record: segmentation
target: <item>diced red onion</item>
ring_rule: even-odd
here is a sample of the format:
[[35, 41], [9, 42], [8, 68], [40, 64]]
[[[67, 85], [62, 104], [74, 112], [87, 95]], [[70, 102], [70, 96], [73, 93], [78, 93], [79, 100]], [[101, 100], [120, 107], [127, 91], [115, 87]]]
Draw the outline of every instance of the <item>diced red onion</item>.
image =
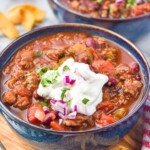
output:
[[136, 0], [136, 2], [137, 4], [142, 2], [142, 0]]
[[64, 109], [67, 107], [66, 102], [63, 101], [63, 100], [60, 100], [56, 101], [56, 103], [51, 103], [52, 107], [55, 111], [62, 112], [60, 113], [64, 114]]
[[64, 109], [64, 115], [67, 115], [68, 113], [68, 108], [66, 106]]
[[77, 112], [77, 105], [74, 105], [74, 111]]
[[57, 104], [57, 106], [61, 106], [59, 107], [64, 108], [66, 107], [66, 103], [65, 102], [63, 103], [58, 101]]
[[77, 81], [72, 79], [70, 82], [71, 86], [72, 85]]
[[69, 76], [65, 76], [64, 83], [64, 85], [71, 84], [69, 85], [73, 85], [74, 84], [76, 80], [72, 79], [72, 81]]
[[49, 113], [47, 114], [46, 115], [44, 119], [43, 124], [43, 125], [48, 126], [50, 124], [51, 118], [51, 114]]
[[45, 113], [46, 114], [50, 112], [49, 108], [47, 106], [43, 106], [43, 109]]
[[138, 3], [147, 2], [147, 0], [136, 0], [137, 5]]
[[58, 116], [63, 119], [65, 119], [67, 117], [61, 113], [58, 113]]
[[63, 115], [64, 111], [64, 108], [61, 107], [57, 105], [53, 105], [52, 107], [53, 109], [58, 111], [62, 113]]
[[66, 79], [64, 77], [63, 82], [63, 83], [66, 87], [68, 84], [67, 82], [66, 84]]
[[67, 119], [65, 118], [71, 119], [75, 119], [77, 114], [77, 105], [74, 106], [74, 112], [69, 113], [69, 108], [67, 106], [66, 102], [65, 102], [62, 100], [54, 100], [51, 102], [52, 108], [56, 111], [57, 111], [59, 117], [63, 119]]
[[70, 77], [69, 76], [65, 76], [65, 79], [66, 83], [70, 83]]
[[69, 113], [67, 116], [68, 119], [75, 119], [77, 114], [77, 112], [71, 112], [73, 113]]
[[77, 114], [77, 112], [74, 112], [70, 113], [68, 115], [64, 115], [61, 113], [58, 114], [59, 117], [63, 119], [67, 119], [65, 118], [71, 119], [75, 119]]
[[69, 91], [68, 93], [67, 91], [65, 99], [67, 101], [71, 99], [71, 95]]
[[58, 102], [62, 104], [66, 104], [66, 102], [62, 100], [58, 100]]
[[119, 5], [123, 3], [123, 0], [116, 0], [116, 3]]
[[53, 99], [52, 99], [50, 102], [53, 104], [54, 104], [58, 101]]

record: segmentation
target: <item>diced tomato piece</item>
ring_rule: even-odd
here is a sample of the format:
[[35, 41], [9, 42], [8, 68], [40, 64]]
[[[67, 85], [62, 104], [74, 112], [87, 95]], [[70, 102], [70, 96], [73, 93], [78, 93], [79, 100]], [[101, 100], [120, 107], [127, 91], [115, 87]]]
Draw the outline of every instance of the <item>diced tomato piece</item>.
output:
[[42, 110], [37, 109], [35, 112], [35, 117], [42, 122], [44, 121], [45, 115], [44, 111]]
[[33, 105], [28, 109], [27, 116], [29, 122], [35, 124], [39, 124], [37, 123], [43, 122], [45, 115], [45, 114], [41, 105], [42, 104], [37, 103]]
[[114, 73], [115, 69], [113, 65], [113, 64], [108, 61], [102, 60], [95, 60], [94, 62], [93, 60], [92, 66], [96, 72], [101, 73], [107, 73], [111, 74]]
[[64, 131], [65, 130], [64, 127], [57, 122], [55, 121], [51, 121], [50, 125], [53, 130], [55, 130]]
[[97, 119], [96, 122], [97, 123], [103, 126], [104, 126], [108, 125], [117, 121], [118, 119], [113, 117], [111, 114], [107, 115], [103, 113], [100, 118], [101, 119]]
[[138, 16], [146, 13], [150, 11], [150, 4], [148, 3], [144, 3], [140, 5], [134, 5], [132, 8], [133, 14], [136, 16]]
[[114, 104], [113, 103], [108, 101], [105, 101], [103, 102], [98, 105], [97, 106], [97, 110], [104, 110], [102, 111], [107, 112], [113, 109], [114, 108]]
[[144, 13], [142, 9], [140, 9], [142, 8], [137, 5], [136, 5], [132, 7], [132, 11], [135, 16], [138, 16], [143, 14]]

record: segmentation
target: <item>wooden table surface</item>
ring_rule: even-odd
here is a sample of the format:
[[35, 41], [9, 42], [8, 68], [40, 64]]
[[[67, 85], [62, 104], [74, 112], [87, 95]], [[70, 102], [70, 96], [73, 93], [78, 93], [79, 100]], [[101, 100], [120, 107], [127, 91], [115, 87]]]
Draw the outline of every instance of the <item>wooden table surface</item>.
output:
[[[46, 144], [33, 142], [27, 140], [23, 138], [19, 135], [13, 130], [12, 129], [8, 124], [2, 115], [0, 115], [0, 140], [4, 146], [5, 146], [6, 150], [56, 150], [59, 149], [60, 144], [57, 148], [54, 149], [49, 147], [51, 146], [49, 145], [46, 146]], [[142, 136], [142, 119], [141, 117], [135, 126], [130, 132], [130, 133], [123, 138], [117, 145], [112, 146], [106, 149], [109, 150], [140, 150], [141, 146]], [[77, 150], [84, 150], [84, 146], [81, 145], [81, 148]], [[101, 150], [100, 146], [99, 149], [97, 146], [97, 148], [93, 150]], [[85, 149], [88, 150], [88, 148]], [[66, 150], [68, 149], [63, 149]], [[44, 149], [43, 148], [44, 145]], [[0, 149], [1, 150], [1, 147]]]

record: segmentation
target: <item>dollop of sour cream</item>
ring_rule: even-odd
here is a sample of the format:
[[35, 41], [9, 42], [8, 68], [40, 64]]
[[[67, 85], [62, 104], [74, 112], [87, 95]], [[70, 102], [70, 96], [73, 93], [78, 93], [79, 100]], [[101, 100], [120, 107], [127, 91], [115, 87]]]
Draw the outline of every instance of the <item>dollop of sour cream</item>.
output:
[[[98, 73], [97, 74], [92, 71], [91, 70], [88, 64], [81, 63], [77, 62], [75, 62], [73, 58], [70, 58], [64, 62], [58, 69], [59, 70], [48, 70], [42, 77], [41, 81], [37, 90], [37, 93], [41, 96], [47, 99], [49, 99], [62, 100], [69, 104], [67, 105], [72, 112], [74, 111], [74, 107], [77, 106], [77, 112], [86, 115], [90, 116], [91, 115], [96, 111], [96, 107], [102, 100], [102, 98], [103, 94], [102, 89], [104, 85], [108, 80], [108, 78], [106, 75]], [[66, 77], [69, 77], [69, 80], [74, 80], [74, 84], [70, 84], [66, 82]], [[48, 77], [51, 82], [43, 85], [44, 79], [47, 79]]]

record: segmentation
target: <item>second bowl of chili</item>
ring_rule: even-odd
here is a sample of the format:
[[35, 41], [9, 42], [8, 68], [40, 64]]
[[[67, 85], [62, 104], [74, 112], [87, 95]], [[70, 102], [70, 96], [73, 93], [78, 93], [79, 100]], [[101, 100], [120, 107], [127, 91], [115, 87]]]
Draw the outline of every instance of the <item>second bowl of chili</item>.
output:
[[98, 1], [94, 0], [89, 0], [85, 1], [79, 0], [49, 0], [50, 7], [52, 8], [55, 14], [60, 21], [60, 22], [69, 23], [84, 23], [98, 26], [106, 28], [118, 33], [124, 36], [130, 40], [135, 41], [149, 31], [150, 17], [150, 2], [146, 1], [137, 1], [139, 2], [133, 1], [120, 1], [122, 2], [107, 0]]

